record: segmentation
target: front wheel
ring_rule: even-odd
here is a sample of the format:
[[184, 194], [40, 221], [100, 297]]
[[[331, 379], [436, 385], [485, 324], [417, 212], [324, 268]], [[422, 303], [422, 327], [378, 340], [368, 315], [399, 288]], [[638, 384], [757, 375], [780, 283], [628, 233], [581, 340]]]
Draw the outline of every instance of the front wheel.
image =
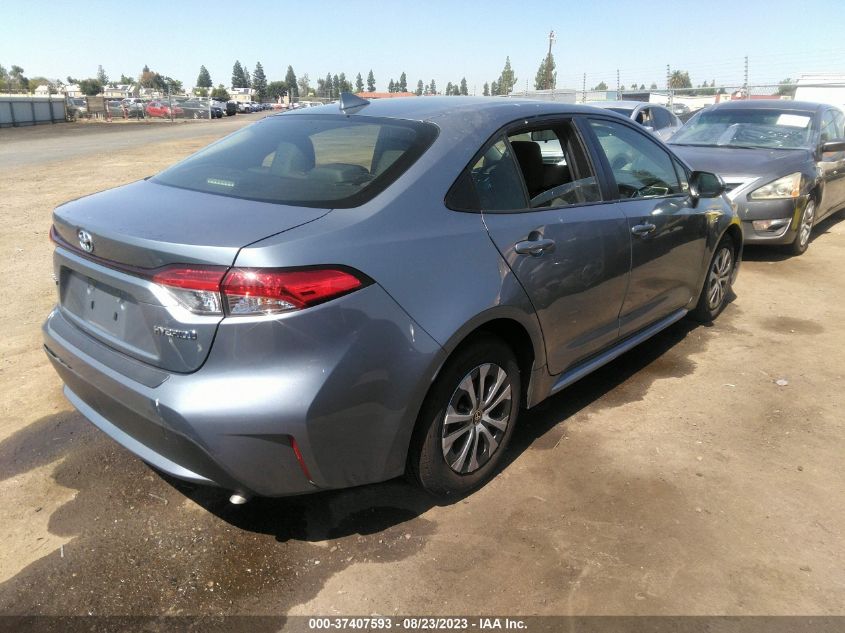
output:
[[696, 307], [690, 312], [690, 316], [695, 320], [702, 323], [709, 323], [719, 315], [729, 300], [734, 270], [736, 266], [735, 247], [732, 239], [726, 234], [719, 243], [709, 266], [706, 279]]
[[423, 488], [436, 496], [457, 497], [466, 494], [486, 483], [496, 472], [511, 436], [520, 410], [521, 385], [519, 368], [512, 350], [498, 338], [485, 336], [475, 340], [449, 360], [433, 385], [423, 405], [409, 452], [409, 470]]
[[795, 239], [789, 247], [790, 252], [794, 255], [801, 255], [808, 249], [811, 234], [815, 220], [815, 203], [811, 198], [806, 204]]

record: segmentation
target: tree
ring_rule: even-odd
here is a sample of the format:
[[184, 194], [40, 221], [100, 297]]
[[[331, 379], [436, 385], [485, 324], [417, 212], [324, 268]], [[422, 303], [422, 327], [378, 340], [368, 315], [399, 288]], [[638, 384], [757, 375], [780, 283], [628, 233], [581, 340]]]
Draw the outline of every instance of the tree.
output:
[[549, 53], [542, 60], [537, 72], [535, 79], [535, 89], [539, 90], [546, 89], [554, 89], [556, 85], [556, 67], [553, 54]]
[[407, 92], [408, 90], [406, 73], [402, 72], [399, 79], [398, 86], [398, 92]]
[[17, 65], [12, 65], [9, 74], [9, 83], [19, 89], [26, 89], [28, 86], [28, 79], [23, 75], [24, 69]]
[[483, 96], [490, 96], [490, 88], [489, 83], [485, 82], [483, 86]]
[[332, 78], [332, 94], [335, 99], [339, 98], [341, 90], [340, 78], [336, 73]]
[[6, 68], [0, 64], [0, 89], [5, 89], [9, 78], [9, 74]]
[[645, 86], [644, 84], [640, 84], [639, 89], [640, 90], [645, 90]]
[[267, 95], [275, 101], [278, 101], [287, 94], [288, 88], [286, 82], [282, 81], [272, 81], [267, 84]]
[[263, 102], [267, 97], [267, 79], [262, 66], [260, 62], [257, 62], [252, 77], [252, 86], [255, 90], [256, 96], [259, 102]]
[[231, 86], [234, 88], [245, 88], [249, 86], [246, 78], [244, 69], [237, 59], [232, 69]]
[[127, 76], [122, 73], [121, 72], [120, 80], [119, 84], [129, 85], [134, 84], [136, 80], [131, 77]]
[[[291, 65], [289, 64], [284, 81], [288, 87], [290, 97], [295, 98], [300, 97], [300, 86], [295, 73]], [[302, 93], [307, 97], [310, 87], [307, 74], [303, 75], [304, 83]]]
[[465, 77], [463, 77], [460, 82], [459, 95], [464, 96], [468, 96], [468, 89], [467, 82]]
[[509, 56], [507, 56], [504, 68], [503, 69], [498, 81], [499, 93], [503, 95], [509, 95], [517, 81], [517, 79], [511, 67]]
[[417, 88], [415, 94], [418, 96], [422, 96], [424, 92], [424, 86], [422, 80], [418, 80]]
[[388, 84], [388, 93], [392, 93], [396, 91], [395, 84], [394, 80], [391, 78]]
[[658, 89], [658, 85], [654, 82], [652, 82], [649, 89], [651, 90], [655, 90]]
[[499, 89], [498, 82], [494, 80], [494, 81], [491, 82], [490, 89], [491, 96], [495, 96], [499, 94]]
[[592, 88], [592, 90], [597, 91], [606, 91], [608, 88], [607, 84], [603, 81], [601, 81], [601, 82]]
[[98, 69], [97, 71], [96, 78], [102, 86], [108, 85], [109, 81], [108, 77], [105, 72], [102, 65], [98, 65]]
[[27, 88], [30, 92], [34, 92], [39, 86], [46, 85], [48, 89], [49, 94], [56, 94], [57, 90], [55, 84], [46, 78], [44, 77], [35, 77], [29, 79]]
[[198, 76], [196, 82], [196, 87], [201, 88], [211, 88], [213, 85], [212, 80], [208, 71], [204, 65], [201, 65]]
[[331, 73], [328, 73], [325, 78], [323, 84], [323, 97], [331, 99], [333, 97], [332, 78]]
[[[297, 80], [295, 88], [296, 90], [296, 95], [301, 94], [304, 96], [309, 96], [311, 93], [310, 79], [307, 73], [306, 73]], [[293, 93], [294, 89], [290, 87], [290, 84], [288, 84], [289, 88], [289, 93]], [[289, 82], [285, 81], [286, 85]]]
[[375, 80], [372, 69], [368, 72], [367, 81], [367, 92], [375, 92]]
[[356, 77], [355, 84], [355, 88], [357, 93], [362, 93], [364, 90], [364, 85], [362, 77], [360, 73], [358, 73]]
[[452, 94], [452, 83], [450, 82], [448, 82], [445, 91], [445, 95], [447, 96], [451, 96]]
[[89, 78], [80, 81], [79, 84], [80, 91], [87, 96], [94, 96], [100, 94], [103, 89], [103, 84], [96, 78]]
[[429, 86], [429, 91], [431, 95], [435, 95], [437, 94], [437, 90], [436, 86], [435, 81], [436, 80], [432, 79]]
[[353, 92], [353, 88], [352, 84], [346, 77], [345, 73], [340, 73], [339, 77], [340, 83], [340, 92], [349, 92], [349, 93]]
[[223, 85], [224, 84], [219, 84], [218, 87], [213, 89], [211, 93], [211, 98], [216, 100], [223, 101], [227, 101], [231, 98], [229, 94]]
[[[785, 96], [794, 97], [797, 87], [794, 82], [791, 78], [787, 78], [779, 82], [778, 87], [778, 95]], [[715, 79], [713, 85], [715, 88]]]
[[684, 71], [676, 70], [671, 73], [669, 80], [669, 89], [676, 89], [691, 88], [692, 84], [688, 72]]

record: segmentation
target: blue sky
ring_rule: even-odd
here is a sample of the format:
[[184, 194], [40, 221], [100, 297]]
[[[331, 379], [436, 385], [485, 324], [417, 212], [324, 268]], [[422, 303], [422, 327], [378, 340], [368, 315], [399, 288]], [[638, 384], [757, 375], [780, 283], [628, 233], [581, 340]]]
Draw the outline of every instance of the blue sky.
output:
[[580, 87], [584, 72], [589, 87], [602, 81], [615, 88], [617, 67], [621, 73], [621, 84], [665, 82], [665, 66], [688, 71], [694, 84], [715, 79], [719, 82], [742, 81], [744, 55], [749, 55], [750, 83], [773, 82], [805, 72], [845, 71], [845, 9], [839, 0], [693, 0], [618, 2], [604, 0], [495, 2], [332, 0], [263, 1], [138, 0], [115, 2], [17, 2], [13, 11], [4, 10], [0, 33], [0, 63], [8, 69], [13, 63], [23, 67], [26, 75], [56, 78], [94, 76], [100, 63], [113, 80], [123, 73], [137, 77], [143, 65], [193, 86], [201, 63], [207, 66], [214, 82], [228, 85], [236, 58], [251, 71], [259, 60], [270, 80], [283, 78], [289, 63], [299, 76], [307, 72], [314, 86], [318, 77], [343, 72], [351, 78], [373, 69], [380, 91], [405, 70], [410, 87], [434, 79], [439, 89], [466, 76], [470, 92], [497, 78], [509, 54], [521, 89], [532, 80], [546, 51], [548, 30], [556, 30], [555, 54], [559, 87]]

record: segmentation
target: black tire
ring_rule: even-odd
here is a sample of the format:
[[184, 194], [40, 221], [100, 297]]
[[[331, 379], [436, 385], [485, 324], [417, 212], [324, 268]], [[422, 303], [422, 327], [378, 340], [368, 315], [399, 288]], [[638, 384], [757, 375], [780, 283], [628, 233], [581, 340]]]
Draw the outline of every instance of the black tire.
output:
[[[408, 466], [409, 473], [422, 488], [437, 496], [448, 498], [456, 498], [469, 493], [490, 480], [496, 472], [512, 435], [521, 406], [521, 378], [518, 364], [512, 350], [496, 337], [485, 335], [476, 338], [461, 348], [449, 359], [431, 388], [422, 407], [409, 451]], [[471, 395], [460, 386], [468, 378], [476, 399], [479, 388], [490, 407], [471, 406]], [[449, 435], [459, 439], [453, 439], [452, 450], [445, 450], [444, 431], [451, 428]], [[461, 448], [464, 444], [469, 449], [464, 454], [463, 466], [456, 470], [454, 465], [460, 461]], [[446, 422], [447, 409], [453, 419], [461, 418], [460, 422]], [[505, 375], [502, 383], [498, 384], [499, 368]], [[494, 404], [500, 395], [511, 399]], [[504, 430], [499, 427], [504, 419], [506, 424]], [[454, 460], [450, 466], [446, 456]], [[480, 380], [482, 370], [486, 375]], [[473, 459], [477, 468], [472, 469]], [[462, 428], [468, 429], [461, 435]]]
[[815, 200], [810, 197], [802, 213], [797, 232], [794, 240], [788, 247], [789, 252], [794, 256], [802, 255], [809, 248], [811, 233], [815, 223], [816, 216], [815, 212], [816, 208]]
[[[722, 311], [727, 304], [731, 294], [732, 279], [736, 265], [736, 257], [737, 247], [733, 239], [726, 234], [720, 241], [708, 266], [704, 284], [696, 306], [689, 314], [692, 319], [701, 323], [708, 323], [714, 320]], [[728, 260], [727, 269], [724, 263], [726, 256]], [[717, 299], [713, 300], [716, 292]], [[718, 284], [719, 288], [714, 288]]]

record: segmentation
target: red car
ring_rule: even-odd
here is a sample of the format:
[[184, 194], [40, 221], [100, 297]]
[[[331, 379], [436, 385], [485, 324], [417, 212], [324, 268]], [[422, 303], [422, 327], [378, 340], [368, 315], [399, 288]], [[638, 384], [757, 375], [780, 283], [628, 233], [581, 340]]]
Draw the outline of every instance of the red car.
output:
[[[159, 101], [152, 101], [145, 107], [146, 114], [151, 117], [171, 117], [171, 107], [166, 103]], [[172, 113], [173, 117], [180, 117], [183, 113], [183, 109], [176, 105], [172, 105]]]

